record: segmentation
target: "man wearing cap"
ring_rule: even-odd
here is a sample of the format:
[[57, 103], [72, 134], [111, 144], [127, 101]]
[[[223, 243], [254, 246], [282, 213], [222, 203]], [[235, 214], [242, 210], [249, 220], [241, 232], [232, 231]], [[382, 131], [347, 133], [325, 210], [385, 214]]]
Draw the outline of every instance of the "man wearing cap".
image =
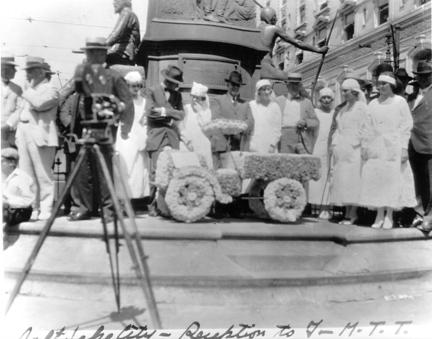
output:
[[115, 13], [119, 13], [119, 17], [113, 30], [106, 40], [107, 44], [111, 47], [107, 56], [107, 62], [109, 65], [116, 64], [120, 64], [133, 65], [135, 56], [137, 52], [140, 41], [140, 31], [138, 18], [132, 10], [131, 0], [114, 0], [113, 4]]
[[164, 147], [170, 147], [174, 149], [179, 149], [180, 134], [178, 126], [178, 122], [184, 119], [185, 114], [183, 108], [182, 96], [179, 90], [179, 85], [183, 83], [183, 73], [180, 68], [174, 65], [168, 65], [167, 69], [162, 69], [161, 73], [164, 79], [161, 84], [148, 89], [146, 95], [146, 100], [147, 130], [148, 132], [146, 144], [146, 149], [149, 155], [150, 181], [150, 193], [151, 201], [149, 209], [150, 215], [155, 215], [159, 212], [156, 209], [156, 188], [154, 184], [157, 160], [160, 153]]
[[[75, 180], [72, 186], [71, 193], [74, 202], [78, 205], [77, 209], [71, 212], [69, 220], [74, 221], [90, 219], [93, 215], [97, 215], [99, 207], [103, 210], [106, 220], [112, 219], [113, 213], [113, 204], [106, 184], [104, 180], [99, 180], [100, 191], [94, 185], [96, 178], [103, 178], [103, 174], [100, 168], [95, 166], [96, 160], [90, 152], [83, 162]], [[87, 38], [85, 47], [81, 49], [85, 51], [86, 57], [86, 63], [78, 65], [74, 75], [76, 93], [71, 96], [69, 100], [70, 118], [67, 120], [68, 113], [61, 116], [64, 125], [68, 126], [71, 133], [75, 133], [79, 139], [82, 137], [82, 132], [83, 128], [82, 121], [85, 120], [89, 109], [91, 109], [91, 98], [88, 93], [82, 90], [86, 85], [83, 76], [83, 70], [87, 65], [91, 65], [93, 70], [97, 70], [104, 65], [106, 60], [108, 47], [106, 43], [106, 39], [102, 37]], [[111, 87], [112, 93], [120, 102], [119, 106], [125, 106], [121, 112], [117, 110], [113, 112], [115, 116], [119, 118], [120, 124], [120, 137], [126, 139], [131, 129], [134, 118], [134, 109], [132, 97], [126, 82], [119, 72], [114, 70], [102, 68], [104, 70], [99, 70], [101, 75], [105, 75], [104, 81], [111, 82], [107, 87]], [[113, 149], [112, 145], [100, 145], [101, 151], [110, 170], [112, 169], [112, 155]], [[112, 132], [114, 138], [118, 134], [115, 128]], [[76, 145], [76, 152], [79, 151], [80, 146]], [[100, 200], [102, 200], [102, 206], [98, 205]], [[101, 198], [97, 194], [101, 194]]]
[[226, 136], [220, 133], [210, 136], [212, 146], [213, 162], [215, 168], [220, 168], [220, 155], [225, 152], [232, 151], [246, 150], [247, 147], [246, 142], [247, 137], [253, 129], [254, 121], [250, 107], [246, 101], [240, 97], [240, 87], [244, 85], [241, 73], [237, 71], [232, 71], [229, 75], [229, 77], [225, 79], [228, 91], [223, 95], [215, 96], [211, 102], [212, 120], [219, 119], [241, 120], [246, 122], [249, 128], [243, 133], [239, 135]]
[[424, 211], [423, 218], [423, 223], [418, 219], [413, 222], [426, 232], [432, 231], [432, 113], [432, 66], [430, 62], [420, 61], [417, 66], [417, 70], [413, 72], [420, 88], [420, 91], [413, 105], [412, 111], [413, 121], [413, 127], [408, 149], [409, 158], [414, 176], [416, 191], [417, 196], [421, 198], [422, 206]]
[[19, 158], [18, 151], [13, 148], [5, 148], [1, 150], [2, 189], [3, 209], [3, 221], [8, 225], [15, 225], [30, 219], [32, 212], [32, 207], [35, 197], [35, 189], [33, 179], [26, 173], [17, 167]]
[[22, 106], [18, 96], [10, 88], [10, 81], [14, 78], [16, 71], [16, 66], [14, 57], [10, 56], [1, 56], [1, 75], [2, 79], [1, 92], [2, 97], [1, 104], [1, 148], [7, 148], [5, 147], [15, 146], [15, 133], [19, 112]]
[[19, 167], [32, 177], [38, 189], [35, 204], [34, 213], [33, 217], [45, 220], [50, 217], [54, 196], [54, 181], [52, 167], [58, 142], [56, 126], [55, 121], [57, 112], [58, 98], [58, 92], [50, 83], [46, 78], [45, 62], [44, 58], [28, 56], [24, 69], [30, 86], [24, 92], [19, 86], [10, 81], [10, 87], [13, 92], [24, 100], [24, 106], [20, 115], [16, 135], [16, 143], [18, 148], [20, 159]]
[[287, 96], [280, 96], [275, 99], [280, 106], [282, 113], [282, 133], [280, 145], [280, 153], [295, 153], [299, 154], [308, 153], [312, 153], [315, 144], [319, 126], [319, 121], [313, 107], [312, 103], [303, 87], [301, 83], [303, 76], [299, 73], [288, 73], [287, 80], [287, 85], [288, 91]]

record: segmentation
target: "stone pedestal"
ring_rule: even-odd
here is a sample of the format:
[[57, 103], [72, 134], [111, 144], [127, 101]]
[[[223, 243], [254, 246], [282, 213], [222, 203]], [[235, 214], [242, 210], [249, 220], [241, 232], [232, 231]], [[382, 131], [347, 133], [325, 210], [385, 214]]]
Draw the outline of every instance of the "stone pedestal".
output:
[[185, 92], [189, 91], [193, 81], [199, 82], [209, 87], [209, 92], [216, 94], [224, 92], [226, 88], [225, 81], [231, 71], [236, 70], [241, 72], [246, 85], [241, 88], [241, 95], [246, 98], [253, 98], [255, 84], [259, 77], [259, 63], [266, 52], [260, 41], [260, 32], [255, 26], [255, 20], [220, 23], [205, 21], [196, 6], [196, 1], [181, 0], [149, 1], [147, 28], [137, 58], [139, 64], [145, 67], [147, 75], [147, 86], [151, 86], [163, 81], [160, 71], [170, 64], [175, 64], [183, 70], [184, 83], [181, 88]]

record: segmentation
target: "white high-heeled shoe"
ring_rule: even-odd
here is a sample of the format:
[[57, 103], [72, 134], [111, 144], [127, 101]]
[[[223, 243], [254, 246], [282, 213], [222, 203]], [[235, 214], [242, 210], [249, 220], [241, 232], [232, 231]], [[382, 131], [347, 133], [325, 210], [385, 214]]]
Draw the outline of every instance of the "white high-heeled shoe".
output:
[[393, 221], [388, 218], [385, 218], [382, 228], [385, 229], [389, 229], [393, 228]]
[[382, 219], [381, 221], [376, 222], [370, 226], [372, 227], [370, 228], [378, 229], [383, 227], [383, 225], [384, 221]]

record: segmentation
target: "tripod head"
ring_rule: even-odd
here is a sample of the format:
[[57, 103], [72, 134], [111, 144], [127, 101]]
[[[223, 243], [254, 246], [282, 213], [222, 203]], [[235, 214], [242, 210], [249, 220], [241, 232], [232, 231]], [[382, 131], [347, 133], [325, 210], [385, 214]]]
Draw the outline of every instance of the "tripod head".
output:
[[83, 138], [79, 141], [82, 143], [114, 144], [113, 132], [118, 124], [118, 119], [119, 113], [123, 111], [125, 106], [114, 94], [114, 84], [112, 75], [102, 64], [87, 64], [89, 63], [78, 66], [75, 72], [75, 85], [77, 92], [84, 95], [84, 114], [80, 123], [84, 126], [83, 133]]

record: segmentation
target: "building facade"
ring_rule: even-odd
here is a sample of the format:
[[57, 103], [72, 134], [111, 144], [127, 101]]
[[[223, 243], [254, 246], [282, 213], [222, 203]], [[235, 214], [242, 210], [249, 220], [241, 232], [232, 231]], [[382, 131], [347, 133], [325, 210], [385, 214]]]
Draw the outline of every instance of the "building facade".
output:
[[[337, 92], [341, 82], [348, 74], [365, 79], [372, 79], [373, 70], [379, 63], [386, 62], [397, 63], [411, 75], [419, 60], [431, 60], [431, 0], [274, 0], [269, 2], [270, 6], [276, 9], [278, 13], [278, 23], [289, 35], [312, 45], [322, 46], [326, 44], [326, 40], [334, 20], [334, 26], [328, 46], [330, 47], [320, 74], [320, 82], [334, 88]], [[279, 43], [274, 52], [275, 64], [284, 70], [302, 72], [305, 85], [310, 88], [322, 56], [310, 52], [302, 51], [289, 44]], [[393, 41], [396, 41], [398, 60], [394, 61]]]

